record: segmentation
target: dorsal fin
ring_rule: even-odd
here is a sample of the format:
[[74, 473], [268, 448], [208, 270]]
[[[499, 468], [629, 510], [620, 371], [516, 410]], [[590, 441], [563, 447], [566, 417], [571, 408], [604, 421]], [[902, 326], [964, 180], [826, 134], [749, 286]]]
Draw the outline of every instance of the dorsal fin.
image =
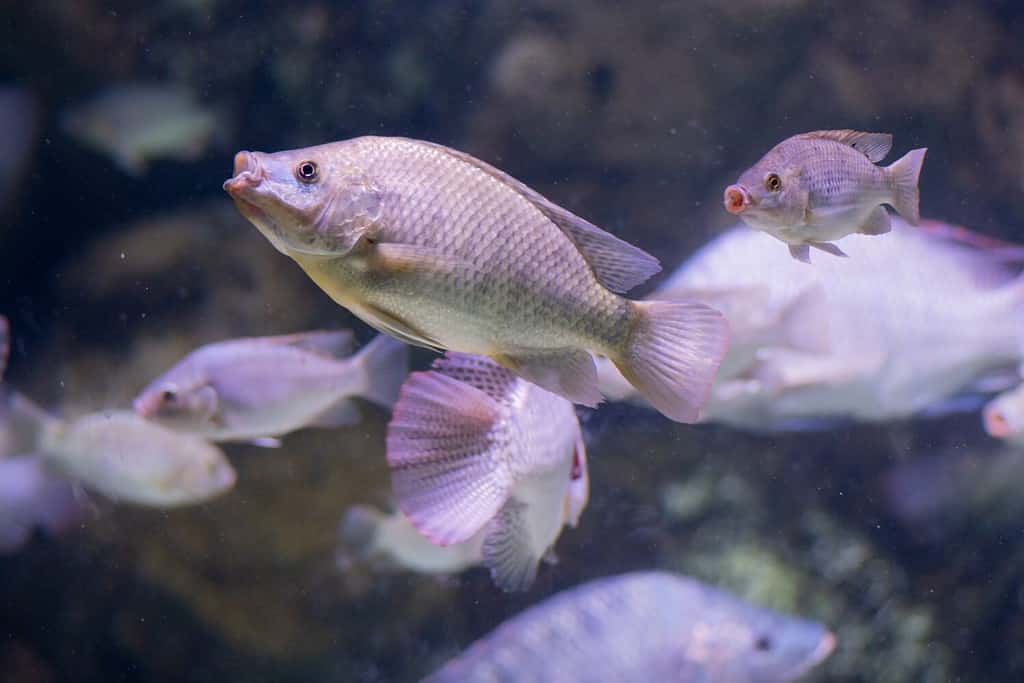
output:
[[286, 345], [298, 348], [330, 358], [337, 359], [348, 357], [352, 354], [354, 343], [353, 333], [349, 330], [324, 330], [261, 338], [266, 342], [275, 345]]
[[861, 152], [873, 163], [879, 163], [889, 152], [892, 145], [892, 135], [884, 133], [872, 133], [846, 129], [842, 130], [824, 130], [805, 133], [797, 137], [827, 139], [848, 145]]
[[550, 201], [539, 193], [502, 171], [468, 154], [434, 143], [416, 140], [409, 140], [437, 150], [471, 165], [511, 188], [530, 202], [560, 229], [572, 241], [591, 267], [597, 279], [606, 287], [614, 292], [623, 293], [644, 282], [661, 270], [658, 260], [646, 252], [620, 239]]

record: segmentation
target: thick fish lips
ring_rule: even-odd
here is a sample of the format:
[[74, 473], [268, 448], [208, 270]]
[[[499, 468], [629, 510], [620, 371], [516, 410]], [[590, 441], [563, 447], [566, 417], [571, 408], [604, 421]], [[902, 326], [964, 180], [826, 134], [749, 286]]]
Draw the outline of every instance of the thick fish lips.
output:
[[997, 407], [993, 405], [989, 405], [984, 409], [983, 414], [984, 426], [987, 433], [991, 436], [997, 438], [1006, 438], [1010, 436], [1012, 430], [1009, 422], [1001, 410]]
[[724, 193], [724, 205], [726, 210], [733, 214], [739, 214], [753, 204], [752, 199], [749, 192], [743, 186], [734, 184], [727, 187]]
[[254, 155], [247, 151], [239, 151], [234, 158], [233, 177], [227, 180], [223, 185], [224, 190], [235, 199], [245, 199], [241, 196], [247, 190], [257, 186], [262, 181], [262, 171]]

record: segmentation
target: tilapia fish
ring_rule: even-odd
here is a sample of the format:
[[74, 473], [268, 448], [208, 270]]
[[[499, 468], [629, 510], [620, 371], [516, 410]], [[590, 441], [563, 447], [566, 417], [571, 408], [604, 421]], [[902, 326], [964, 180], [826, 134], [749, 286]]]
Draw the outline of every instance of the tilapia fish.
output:
[[652, 570], [599, 579], [565, 591], [513, 617], [426, 679], [422, 683], [549, 683], [553, 681], [574, 681], [582, 683], [705, 683], [779, 683], [797, 679], [831, 654], [836, 638], [818, 623], [761, 609], [723, 591], [682, 576]]
[[575, 526], [586, 504], [589, 491], [584, 444], [574, 408], [569, 401], [524, 380], [486, 357], [450, 352], [435, 363], [433, 371], [413, 373], [402, 388], [387, 435], [387, 457], [398, 507], [419, 532], [439, 546], [480, 543], [480, 562], [489, 569], [496, 584], [507, 591], [524, 590], [532, 584], [540, 560], [546, 556], [566, 524]]
[[366, 137], [274, 154], [240, 151], [235, 158], [235, 176], [224, 184], [241, 212], [283, 253], [294, 259], [329, 296], [371, 325], [408, 343], [487, 356], [536, 384], [584, 405], [596, 405], [601, 399], [591, 352], [605, 354], [657, 409], [675, 421], [695, 421], [726, 347], [728, 329], [720, 314], [705, 305], [688, 302], [630, 301], [621, 295], [660, 270], [655, 258], [558, 206], [506, 174], [473, 157], [436, 144], [400, 138]]
[[809, 263], [809, 248], [813, 247], [838, 256], [846, 256], [832, 241], [853, 233], [880, 235], [890, 231], [890, 217], [881, 204], [889, 204], [908, 221], [916, 224], [919, 216], [918, 179], [927, 149], [915, 149], [887, 167], [875, 166], [891, 151], [892, 135], [848, 130], [822, 130], [794, 136], [778, 144], [724, 191], [724, 205], [728, 212], [739, 215], [749, 226], [768, 233], [788, 244], [793, 258]]
[[145, 388], [133, 403], [137, 413], [173, 428], [217, 441], [249, 440], [261, 445], [276, 445], [276, 437], [308, 426], [342, 426], [357, 423], [361, 413], [352, 398], [360, 397], [390, 408], [407, 373], [407, 346], [382, 334], [350, 358], [352, 335], [346, 331], [316, 331], [283, 336], [236, 339], [210, 344], [195, 350]]

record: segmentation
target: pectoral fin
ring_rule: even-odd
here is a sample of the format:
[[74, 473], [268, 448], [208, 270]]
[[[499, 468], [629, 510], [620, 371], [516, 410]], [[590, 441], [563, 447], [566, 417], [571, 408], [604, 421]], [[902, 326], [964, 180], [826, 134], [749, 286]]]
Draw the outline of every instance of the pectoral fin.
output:
[[357, 306], [353, 305], [352, 310], [365, 322], [379, 331], [408, 344], [441, 352], [445, 349], [440, 342], [386, 311], [371, 304], [362, 303]]
[[794, 259], [804, 263], [811, 263], [810, 256], [810, 249], [809, 244], [803, 244], [795, 245], [789, 244], [789, 252]]

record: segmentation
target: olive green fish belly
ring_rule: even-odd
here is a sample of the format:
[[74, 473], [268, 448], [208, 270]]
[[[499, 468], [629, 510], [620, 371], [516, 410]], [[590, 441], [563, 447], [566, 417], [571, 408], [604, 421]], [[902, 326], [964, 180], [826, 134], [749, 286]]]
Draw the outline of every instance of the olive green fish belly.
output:
[[557, 287], [543, 288], [515, 277], [498, 275], [479, 276], [475, 286], [467, 287], [463, 276], [412, 272], [386, 275], [375, 269], [364, 270], [340, 258], [330, 263], [302, 264], [311, 278], [335, 300], [373, 325], [378, 326], [373, 318], [382, 315], [404, 325], [427, 345], [489, 355], [521, 349], [554, 349], [572, 347], [600, 351], [621, 348], [627, 341], [634, 313], [629, 301], [597, 286], [585, 297], [569, 289]]

